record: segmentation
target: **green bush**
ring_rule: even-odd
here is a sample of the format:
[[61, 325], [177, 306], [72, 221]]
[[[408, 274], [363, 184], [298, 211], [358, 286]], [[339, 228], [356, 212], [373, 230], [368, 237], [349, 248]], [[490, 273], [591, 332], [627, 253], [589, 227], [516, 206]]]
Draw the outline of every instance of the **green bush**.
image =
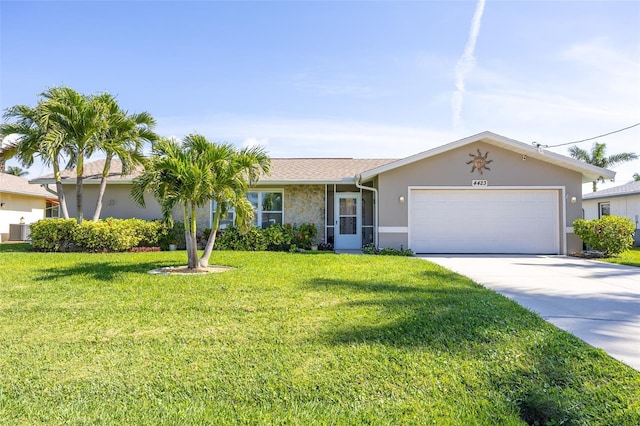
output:
[[614, 256], [619, 254], [630, 248], [634, 241], [633, 237], [635, 230], [635, 225], [631, 219], [617, 216], [605, 216], [600, 219], [591, 220], [579, 219], [573, 222], [574, 233], [579, 236], [588, 247], [594, 250], [601, 251], [607, 256]]
[[185, 234], [184, 223], [179, 221], [174, 221], [172, 226], [165, 222], [161, 222], [160, 234], [158, 239], [158, 243], [160, 247], [164, 250], [168, 250], [169, 244], [175, 244], [177, 248], [182, 250], [186, 249], [186, 241]]
[[104, 220], [94, 221], [87, 220], [78, 225], [74, 219], [49, 219], [41, 220], [31, 225], [31, 236], [33, 248], [37, 251], [51, 251], [60, 252], [79, 251], [94, 252], [117, 251], [126, 251], [136, 247], [154, 247], [158, 245], [159, 238], [162, 233], [163, 225], [157, 221], [146, 221], [139, 219], [119, 219], [109, 218]]
[[137, 234], [135, 224], [131, 223], [131, 219], [127, 220], [108, 218], [108, 219], [97, 221], [84, 221], [74, 229], [74, 243], [84, 251], [98, 252], [109, 251], [126, 251], [136, 246], [142, 239], [142, 235]]
[[216, 244], [215, 248], [220, 250], [269, 251], [298, 251], [298, 249], [311, 249], [312, 245], [316, 244], [317, 228], [314, 224], [303, 224], [299, 225], [285, 224], [284, 225], [276, 224], [264, 229], [253, 227], [245, 234], [240, 233], [236, 227], [231, 226], [222, 231], [216, 240]]
[[248, 232], [242, 234], [236, 226], [228, 226], [217, 238], [215, 248], [221, 250], [255, 251], [265, 251], [267, 247], [266, 239], [261, 230], [255, 227], [250, 228]]
[[380, 249], [376, 248], [374, 244], [368, 244], [362, 247], [363, 254], [372, 255], [395, 256], [413, 256], [413, 251], [410, 249], [404, 249], [401, 245], [401, 249], [389, 248], [384, 248]]
[[66, 251], [74, 251], [75, 247], [74, 243], [73, 232], [78, 223], [73, 219], [44, 219], [30, 225], [32, 247], [37, 251], [51, 252]]

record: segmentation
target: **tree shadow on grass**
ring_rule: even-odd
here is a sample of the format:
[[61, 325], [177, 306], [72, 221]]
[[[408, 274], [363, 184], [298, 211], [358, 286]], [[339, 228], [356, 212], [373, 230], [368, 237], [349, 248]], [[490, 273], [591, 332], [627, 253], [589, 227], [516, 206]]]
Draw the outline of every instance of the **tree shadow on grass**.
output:
[[[590, 419], [599, 424], [631, 424], [640, 418], [626, 402], [640, 394], [633, 371], [607, 356], [603, 351], [592, 348], [577, 338], [546, 323], [542, 318], [500, 295], [451, 272], [428, 271], [421, 274], [421, 282], [412, 285], [398, 284], [394, 282], [338, 279], [314, 279], [309, 282], [310, 287], [345, 294], [344, 302], [333, 306], [347, 311], [326, 327], [320, 338], [330, 345], [382, 344], [397, 348], [409, 347], [456, 358], [482, 360], [482, 365], [491, 371], [486, 384], [505, 399], [527, 424], [583, 424]], [[620, 386], [620, 381], [626, 381], [628, 385]], [[531, 336], [538, 336], [531, 342]]]
[[22, 253], [26, 253], [33, 252], [33, 249], [30, 243], [4, 243], [0, 245], [0, 253], [16, 253], [18, 252]]
[[100, 281], [112, 281], [125, 274], [132, 273], [147, 274], [152, 270], [164, 267], [175, 266], [175, 260], [168, 260], [164, 261], [142, 262], [135, 262], [119, 263], [107, 261], [103, 262], [88, 262], [78, 263], [68, 267], [62, 267], [58, 266], [49, 268], [43, 268], [39, 270], [41, 276], [35, 278], [36, 281], [46, 281], [75, 276], [78, 277], [87, 276]]
[[[423, 274], [424, 283], [411, 285], [383, 282], [323, 278], [311, 280], [309, 285], [314, 288], [340, 289], [348, 291], [353, 295], [341, 305], [339, 309], [363, 309], [367, 311], [380, 313], [378, 323], [367, 314], [365, 320], [357, 320], [362, 317], [356, 314], [354, 320], [334, 324], [325, 331], [324, 337], [330, 344], [347, 344], [372, 342], [397, 346], [427, 346], [433, 350], [453, 351], [466, 350], [475, 344], [490, 342], [499, 331], [504, 331], [519, 316], [527, 316], [535, 322], [536, 316], [517, 306], [503, 297], [450, 272], [429, 271]], [[499, 314], [506, 310], [510, 317]], [[370, 297], [369, 293], [375, 293], [376, 297]]]

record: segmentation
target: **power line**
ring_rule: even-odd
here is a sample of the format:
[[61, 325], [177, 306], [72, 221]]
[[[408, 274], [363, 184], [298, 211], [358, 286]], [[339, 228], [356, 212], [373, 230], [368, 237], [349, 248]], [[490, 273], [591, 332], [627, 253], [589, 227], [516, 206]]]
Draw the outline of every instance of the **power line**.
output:
[[613, 134], [621, 132], [635, 127], [640, 126], [640, 123], [637, 123], [630, 126], [610, 132], [604, 134], [589, 138], [576, 141], [568, 142], [555, 145], [551, 145], [541, 144], [537, 142], [531, 142], [537, 148], [553, 148], [573, 144], [575, 144], [592, 140], [607, 136]]

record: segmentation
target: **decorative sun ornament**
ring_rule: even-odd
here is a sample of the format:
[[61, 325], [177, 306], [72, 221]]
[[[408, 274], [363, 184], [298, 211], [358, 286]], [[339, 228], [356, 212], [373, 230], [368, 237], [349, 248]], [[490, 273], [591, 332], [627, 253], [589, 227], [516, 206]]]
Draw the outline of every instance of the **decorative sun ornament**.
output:
[[471, 171], [472, 174], [476, 169], [482, 176], [483, 172], [483, 169], [490, 171], [491, 169], [486, 166], [494, 160], [486, 160], [489, 153], [488, 150], [483, 156], [478, 148], [477, 150], [478, 155], [472, 154], [468, 155], [474, 158], [465, 164], [473, 164]]

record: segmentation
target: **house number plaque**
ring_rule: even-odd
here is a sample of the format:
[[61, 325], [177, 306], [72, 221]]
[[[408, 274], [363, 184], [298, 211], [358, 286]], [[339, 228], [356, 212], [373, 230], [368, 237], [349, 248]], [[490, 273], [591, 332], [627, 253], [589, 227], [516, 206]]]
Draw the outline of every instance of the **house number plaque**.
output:
[[472, 180], [472, 181], [471, 185], [474, 187], [487, 187], [488, 185], [488, 181], [486, 180]]

